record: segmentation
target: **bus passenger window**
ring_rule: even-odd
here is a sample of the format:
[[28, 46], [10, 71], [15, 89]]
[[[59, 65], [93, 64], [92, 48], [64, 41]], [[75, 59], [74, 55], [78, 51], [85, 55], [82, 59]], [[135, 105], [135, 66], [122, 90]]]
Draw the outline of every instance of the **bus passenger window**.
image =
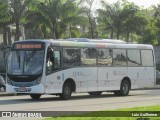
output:
[[153, 54], [152, 50], [141, 50], [142, 66], [143, 66], [147, 67], [145, 66], [150, 67], [154, 66], [154, 61]]
[[95, 48], [82, 48], [81, 51], [81, 59], [82, 65], [87, 66], [96, 66], [96, 53], [97, 53]]
[[120, 66], [126, 66], [127, 64], [126, 50], [122, 49], [113, 49], [113, 65]]
[[99, 61], [97, 61], [98, 65], [103, 66], [111, 66], [112, 64], [112, 49], [98, 49], [97, 53], [99, 54], [97, 54], [98, 56], [97, 60]]
[[61, 56], [60, 51], [54, 51], [54, 69], [57, 69], [61, 67]]
[[63, 56], [64, 66], [66, 67], [75, 66], [79, 66], [80, 64], [80, 49], [76, 48], [64, 48], [63, 51]]
[[141, 64], [141, 59], [140, 54], [140, 50], [134, 50], [132, 49], [127, 51], [127, 55], [128, 59], [127, 57], [128, 62], [128, 66], [134, 66], [134, 67], [142, 65]]

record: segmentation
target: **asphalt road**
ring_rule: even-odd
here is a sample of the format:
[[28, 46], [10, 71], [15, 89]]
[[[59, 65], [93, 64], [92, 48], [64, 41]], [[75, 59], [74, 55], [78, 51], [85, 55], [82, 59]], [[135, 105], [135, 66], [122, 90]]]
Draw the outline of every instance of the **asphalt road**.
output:
[[38, 100], [32, 100], [29, 95], [15, 96], [10, 96], [0, 97], [0, 111], [22, 111], [20, 110], [27, 111], [89, 111], [96, 110], [113, 109], [131, 107], [138, 106], [151, 105], [155, 105], [160, 104], [160, 89], [157, 89], [153, 90], [140, 90], [130, 91], [130, 92], [129, 96], [121, 97], [114, 96], [113, 94], [104, 92], [101, 96], [97, 97], [89, 96], [87, 93], [73, 94], [71, 99], [66, 101], [64, 100], [60, 100], [58, 96], [48, 95], [44, 95]]
[[143, 106], [156, 105], [160, 104], [160, 89], [156, 89], [152, 90], [138, 90], [130, 91], [130, 92], [129, 96], [123, 97], [118, 97], [113, 95], [115, 94], [107, 93], [103, 93], [101, 96], [97, 97], [89, 96], [87, 93], [73, 94], [71, 99], [66, 101], [62, 100], [60, 100], [58, 96], [47, 95], [43, 95], [40, 100], [32, 100], [29, 95], [15, 96], [8, 96], [0, 97], [0, 111], [89, 111], [108, 110], [113, 110], [119, 108], [128, 108], [138, 106]]

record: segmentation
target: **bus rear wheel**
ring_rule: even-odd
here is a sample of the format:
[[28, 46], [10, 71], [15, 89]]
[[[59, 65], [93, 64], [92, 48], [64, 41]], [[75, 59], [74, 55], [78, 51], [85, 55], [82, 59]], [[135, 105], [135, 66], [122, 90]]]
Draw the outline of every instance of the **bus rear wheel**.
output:
[[96, 92], [88, 92], [89, 95], [95, 96], [99, 96], [103, 93], [100, 91]]
[[114, 91], [114, 94], [117, 96], [127, 96], [129, 93], [130, 88], [130, 84], [128, 80], [123, 80], [121, 84], [120, 90], [116, 91]]
[[31, 94], [30, 97], [35, 100], [38, 100], [41, 96], [41, 94]]
[[71, 98], [72, 91], [71, 86], [69, 83], [65, 83], [63, 87], [62, 93], [59, 95], [62, 100], [67, 100]]

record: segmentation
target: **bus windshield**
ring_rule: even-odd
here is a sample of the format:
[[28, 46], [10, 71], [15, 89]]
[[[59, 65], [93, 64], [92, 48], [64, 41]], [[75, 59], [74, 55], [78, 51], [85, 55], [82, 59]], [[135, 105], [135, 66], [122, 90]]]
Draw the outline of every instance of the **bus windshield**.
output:
[[8, 69], [8, 74], [13, 75], [37, 75], [42, 74], [43, 67], [44, 55], [44, 51], [42, 50], [39, 51], [35, 50], [37, 51], [33, 50], [35, 51], [27, 50], [20, 50], [16, 51], [11, 51], [9, 58]]

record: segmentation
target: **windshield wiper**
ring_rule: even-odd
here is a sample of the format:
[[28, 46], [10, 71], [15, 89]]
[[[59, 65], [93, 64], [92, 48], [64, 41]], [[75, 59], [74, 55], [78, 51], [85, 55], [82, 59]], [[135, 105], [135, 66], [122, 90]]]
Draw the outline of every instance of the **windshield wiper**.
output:
[[19, 69], [20, 67], [20, 55], [18, 51], [16, 51], [16, 53], [18, 61]]

